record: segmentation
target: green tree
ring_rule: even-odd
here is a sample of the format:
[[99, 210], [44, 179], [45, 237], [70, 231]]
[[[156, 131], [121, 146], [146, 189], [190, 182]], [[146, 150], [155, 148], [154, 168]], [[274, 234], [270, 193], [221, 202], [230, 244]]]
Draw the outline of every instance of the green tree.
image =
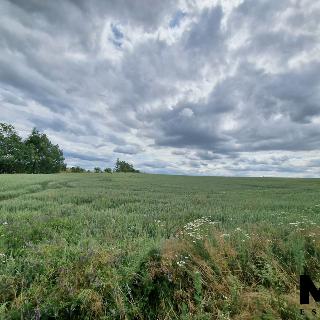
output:
[[112, 169], [110, 168], [105, 168], [104, 171], [106, 173], [112, 173]]
[[81, 166], [75, 166], [77, 167], [72, 167], [69, 169], [68, 170], [69, 172], [74, 173], [82, 173], [87, 171], [85, 169], [80, 167]]
[[100, 167], [95, 167], [94, 170], [95, 173], [102, 173], [102, 171]]
[[60, 150], [58, 145], [52, 144], [46, 135], [41, 133], [34, 128], [29, 136], [25, 142], [28, 149], [28, 153], [27, 170], [30, 173], [55, 173], [65, 169], [64, 159], [62, 150]]
[[127, 161], [122, 161], [118, 158], [115, 165], [114, 172], [128, 172], [139, 173], [139, 170], [134, 169], [133, 165], [126, 162]]
[[13, 126], [5, 123], [0, 123], [0, 173], [20, 173], [25, 171], [27, 154], [27, 150], [20, 136], [15, 131]]

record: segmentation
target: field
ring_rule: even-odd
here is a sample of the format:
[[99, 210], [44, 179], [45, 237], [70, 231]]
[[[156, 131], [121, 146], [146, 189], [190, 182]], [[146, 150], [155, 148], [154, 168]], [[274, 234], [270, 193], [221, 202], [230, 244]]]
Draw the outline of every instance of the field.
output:
[[[312, 307], [320, 314], [320, 308], [314, 304], [300, 306], [299, 301], [299, 275], [307, 272], [320, 285], [320, 180], [313, 179], [195, 177], [135, 174], [92, 174], [23, 175], [0, 175], [0, 319], [315, 319], [311, 312]], [[306, 315], [300, 316], [300, 308], [304, 308]]]

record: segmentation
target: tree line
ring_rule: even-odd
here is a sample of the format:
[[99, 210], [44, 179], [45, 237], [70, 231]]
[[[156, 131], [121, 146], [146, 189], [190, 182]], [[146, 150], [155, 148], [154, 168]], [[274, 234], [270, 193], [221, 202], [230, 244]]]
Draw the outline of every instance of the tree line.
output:
[[[133, 165], [128, 163], [128, 162], [117, 159], [114, 169], [108, 167], [104, 169], [102, 169], [99, 167], [95, 167], [93, 170], [94, 173], [101, 173], [105, 172], [106, 173], [119, 172], [123, 172], [140, 173], [140, 171], [135, 169], [134, 169]], [[75, 167], [67, 168], [66, 171], [72, 173], [82, 173], [86, 172], [88, 173], [93, 172], [85, 169], [78, 166]]]
[[[64, 162], [65, 159], [62, 151], [57, 144], [53, 144], [49, 139], [46, 134], [39, 132], [35, 127], [31, 132], [26, 139], [22, 139], [17, 133], [12, 125], [4, 123], [0, 123], [0, 173], [56, 173], [63, 171], [74, 173], [89, 172], [79, 166], [68, 168]], [[108, 168], [102, 169], [98, 167], [94, 167], [94, 172], [99, 173], [104, 171], [108, 173], [115, 172], [131, 172], [138, 173], [139, 170], [134, 169], [133, 165], [121, 160], [117, 159], [114, 169]]]

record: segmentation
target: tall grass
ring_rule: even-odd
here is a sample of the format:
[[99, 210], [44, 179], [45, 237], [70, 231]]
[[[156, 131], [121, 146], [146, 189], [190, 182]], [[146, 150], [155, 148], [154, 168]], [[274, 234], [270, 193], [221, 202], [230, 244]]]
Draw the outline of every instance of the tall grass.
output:
[[314, 281], [320, 284], [320, 179], [225, 178], [221, 177], [192, 177], [136, 174], [57, 174], [53, 175], [0, 175], [0, 318], [7, 319], [278, 319], [313, 319], [311, 311], [316, 305], [303, 306], [306, 310], [306, 316], [300, 316], [298, 284], [299, 274], [310, 273]]

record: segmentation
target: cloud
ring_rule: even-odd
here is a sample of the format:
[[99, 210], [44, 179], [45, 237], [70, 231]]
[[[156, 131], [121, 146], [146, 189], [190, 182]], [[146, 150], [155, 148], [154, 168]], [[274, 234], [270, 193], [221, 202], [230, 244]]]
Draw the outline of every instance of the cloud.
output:
[[214, 152], [208, 151], [199, 151], [197, 152], [196, 153], [196, 157], [197, 157], [202, 160], [216, 160], [221, 159], [221, 156], [213, 153]]
[[140, 147], [137, 145], [128, 145], [126, 146], [120, 146], [116, 147], [113, 151], [117, 153], [127, 154], [132, 155], [134, 155], [142, 151]]
[[66, 158], [70, 158], [83, 160], [88, 161], [98, 161], [103, 162], [101, 161], [106, 161], [106, 158], [103, 157], [93, 156], [86, 154], [79, 153], [75, 152], [64, 152], [65, 159]]
[[35, 126], [44, 131], [61, 146], [72, 165], [82, 164], [87, 167], [102, 166], [121, 154], [148, 172], [229, 175], [260, 175], [317, 176], [320, 172], [316, 164], [320, 146], [320, 44], [320, 3], [311, 0], [259, 1], [250, 0], [221, 2], [163, 0], [154, 2], [121, 0], [114, 2], [98, 0], [89, 1], [61, 0], [48, 2], [13, 0], [3, 0], [0, 6], [0, 109], [3, 120], [14, 124], [25, 136], [27, 129]]

